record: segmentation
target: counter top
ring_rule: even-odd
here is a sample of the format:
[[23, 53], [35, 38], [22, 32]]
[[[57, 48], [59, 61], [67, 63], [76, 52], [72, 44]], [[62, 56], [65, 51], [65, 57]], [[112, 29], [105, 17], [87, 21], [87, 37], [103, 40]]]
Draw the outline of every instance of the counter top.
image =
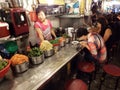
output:
[[45, 57], [45, 61], [41, 64], [35, 67], [29, 69], [29, 70], [10, 80], [5, 80], [1, 83], [0, 84], [0, 90], [35, 90], [37, 89], [44, 84], [45, 84], [45, 82], [49, 80], [53, 75], [65, 65], [75, 56], [77, 55], [79, 51], [76, 50], [75, 47], [70, 44], [67, 44], [65, 47], [61, 48], [61, 50], [53, 55], [53, 56], [46, 58]]

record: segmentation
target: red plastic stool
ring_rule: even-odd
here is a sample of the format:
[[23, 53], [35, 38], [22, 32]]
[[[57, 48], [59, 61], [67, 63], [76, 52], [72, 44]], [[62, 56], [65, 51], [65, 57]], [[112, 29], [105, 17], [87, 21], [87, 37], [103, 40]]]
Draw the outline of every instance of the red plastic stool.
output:
[[86, 62], [80, 62], [78, 65], [78, 70], [81, 72], [85, 73], [89, 75], [89, 83], [88, 81], [89, 86], [89, 90], [90, 90], [91, 81], [93, 80], [93, 74], [94, 76], [94, 80], [95, 78], [95, 72], [94, 74], [95, 70], [95, 66], [93, 62], [89, 62], [85, 61]]
[[[119, 80], [120, 76], [120, 68], [118, 66], [111, 64], [107, 64], [103, 66], [103, 70], [104, 70], [102, 77], [104, 78], [101, 80], [99, 90], [103, 89], [102, 88], [103, 83], [105, 80], [105, 78], [106, 74], [107, 74], [113, 77], [116, 77], [115, 90], [117, 90]], [[108, 88], [108, 87], [107, 86], [107, 88]]]
[[86, 84], [86, 83], [79, 79], [71, 79], [73, 80], [69, 80], [65, 85], [65, 90], [88, 90], [88, 88]]
[[94, 63], [90, 62], [80, 62], [78, 65], [78, 69], [83, 72], [90, 73], [94, 71], [95, 69]]

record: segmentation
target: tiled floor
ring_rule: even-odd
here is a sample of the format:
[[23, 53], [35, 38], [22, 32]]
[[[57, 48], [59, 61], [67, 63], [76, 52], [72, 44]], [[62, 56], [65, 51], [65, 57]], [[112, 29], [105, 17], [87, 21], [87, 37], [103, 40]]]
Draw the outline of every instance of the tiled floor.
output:
[[[49, 83], [48, 81], [48, 85], [47, 83], [43, 89], [38, 89], [41, 90], [64, 90], [64, 86], [66, 81], [69, 79], [70, 79], [69, 76], [68, 77], [66, 71], [63, 70], [66, 70], [66, 67], [57, 74], [56, 75], [54, 78], [53, 77]], [[105, 80], [103, 87], [102, 85], [102, 90], [115, 90], [113, 88], [115, 85], [115, 79], [110, 78], [106, 78], [106, 82]], [[96, 78], [96, 79], [92, 81], [90, 90], [98, 90], [99, 84], [100, 86], [100, 81], [102, 74], [102, 70], [101, 70], [97, 73]], [[111, 62], [111, 63], [116, 65], [120, 67], [120, 61], [119, 60], [120, 52], [116, 53], [118, 54], [114, 54], [113, 58]], [[119, 86], [118, 84], [119, 88], [118, 86], [117, 90], [120, 90], [120, 79], [119, 81]], [[62, 74], [62, 78], [61, 76]], [[109, 87], [111, 88], [108, 88]]]

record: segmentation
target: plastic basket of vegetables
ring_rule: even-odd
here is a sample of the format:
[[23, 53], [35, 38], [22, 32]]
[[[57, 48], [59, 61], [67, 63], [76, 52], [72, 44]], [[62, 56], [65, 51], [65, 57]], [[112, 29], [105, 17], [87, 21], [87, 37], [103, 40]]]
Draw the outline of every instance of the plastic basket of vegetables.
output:
[[0, 78], [3, 78], [9, 70], [10, 68], [10, 64], [11, 64], [9, 60], [0, 60]]

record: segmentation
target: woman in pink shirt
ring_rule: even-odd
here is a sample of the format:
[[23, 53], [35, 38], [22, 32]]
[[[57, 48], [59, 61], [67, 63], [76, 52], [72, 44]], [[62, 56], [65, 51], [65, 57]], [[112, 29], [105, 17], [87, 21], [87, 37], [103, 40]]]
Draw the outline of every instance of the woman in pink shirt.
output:
[[38, 19], [37, 20], [34, 25], [34, 27], [35, 27], [38, 39], [37, 42], [39, 44], [44, 40], [51, 40], [52, 38], [52, 34], [55, 39], [56, 37], [56, 36], [52, 27], [52, 25], [50, 21], [50, 20], [47, 19], [45, 14], [43, 10], [39, 9], [37, 12]]

